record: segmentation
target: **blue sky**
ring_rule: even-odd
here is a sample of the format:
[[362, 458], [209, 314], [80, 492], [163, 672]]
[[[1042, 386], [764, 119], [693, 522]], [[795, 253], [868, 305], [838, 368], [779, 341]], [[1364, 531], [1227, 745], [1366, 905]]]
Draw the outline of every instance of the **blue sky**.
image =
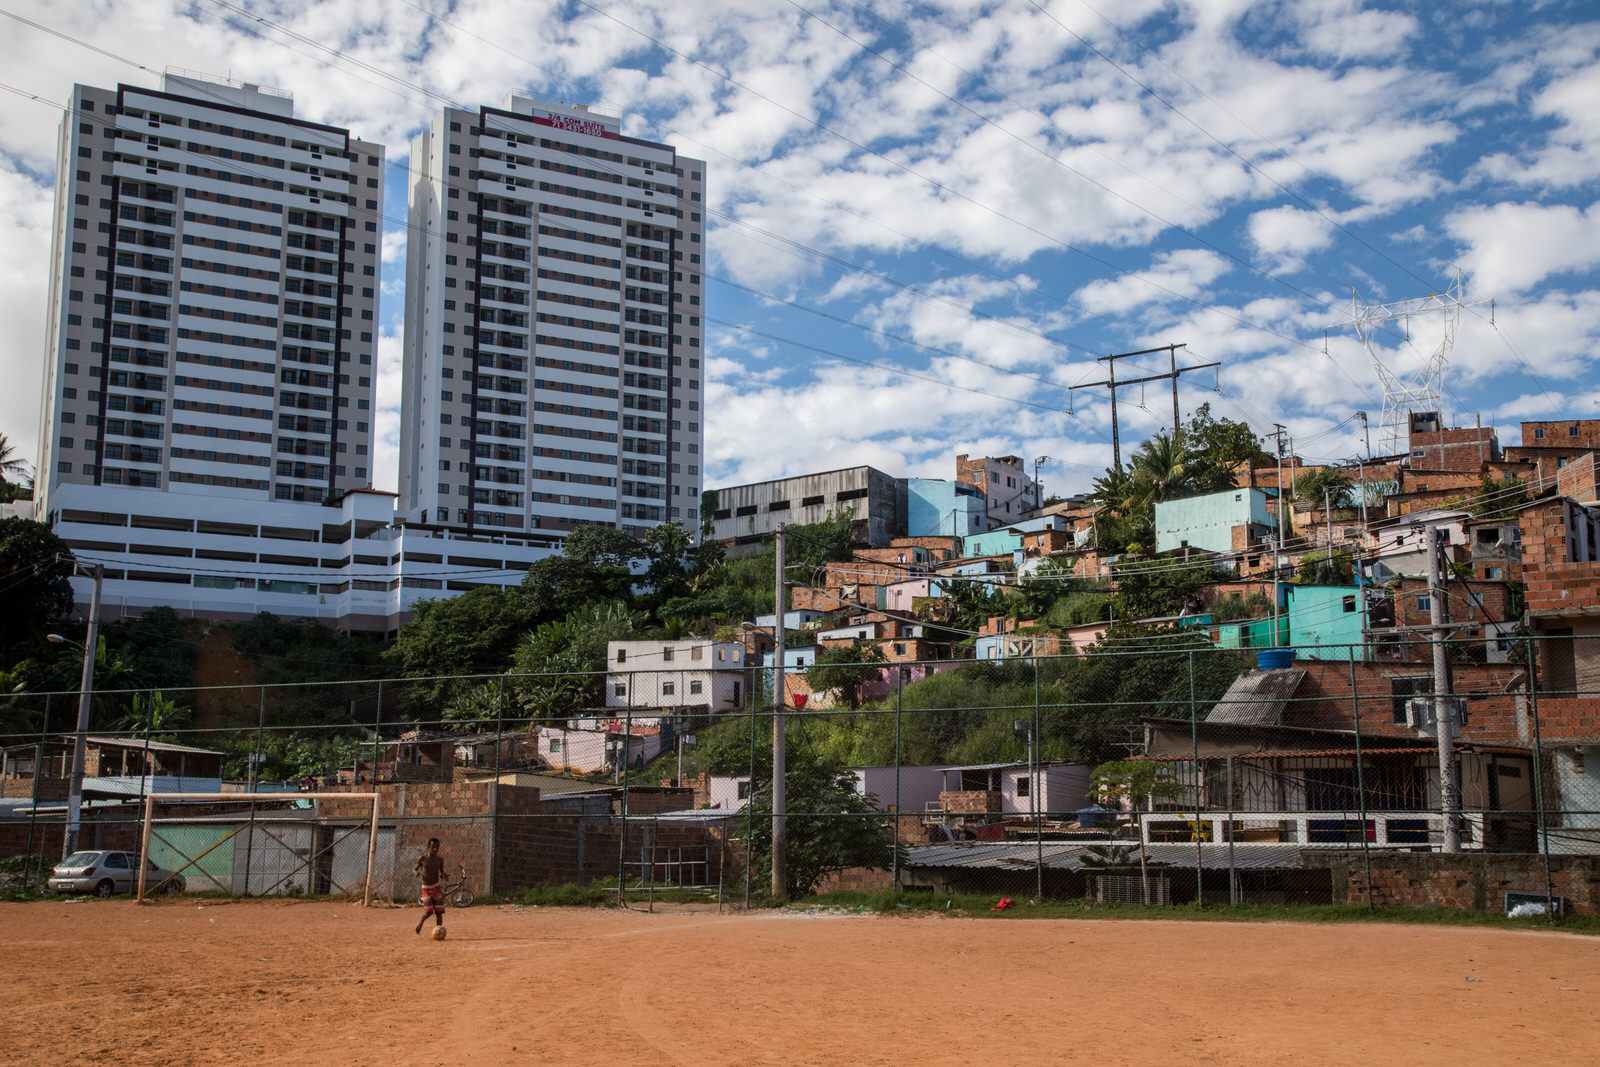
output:
[[[12, 388], [0, 392], [0, 430], [34, 456], [56, 123], [73, 82], [151, 84], [168, 64], [290, 89], [300, 117], [343, 124], [388, 146], [377, 484], [391, 488], [397, 440], [407, 145], [441, 103], [496, 104], [510, 87], [622, 113], [626, 130], [708, 160], [706, 484], [714, 486], [868, 462], [896, 474], [951, 477], [956, 453], [1043, 456], [1046, 491], [1080, 491], [1111, 459], [1108, 390], [1069, 387], [1105, 379], [1105, 355], [1181, 342], [1180, 365], [1223, 364], [1181, 377], [1180, 407], [1290, 430], [1302, 455], [1324, 461], [1364, 452], [1357, 411], [1368, 411], [1378, 451], [1383, 387], [1349, 320], [1354, 289], [1364, 303], [1403, 302], [1446, 290], [1460, 270], [1468, 297], [1448, 363], [1442, 407], [1454, 423], [1491, 422], [1513, 444], [1521, 418], [1600, 417], [1600, 105], [1600, 22], [1589, 3], [1364, 4], [1343, 0], [1266, 4], [1003, 0], [995, 3], [579, 2], [380, 0], [359, 4], [209, 0], [126, 4], [13, 0], [4, 9], [58, 33], [9, 20], [0, 99], [0, 312], [8, 324], [0, 349]], [[1376, 337], [1380, 358], [1404, 377], [1440, 342], [1445, 319], [1436, 313], [1386, 322]], [[1124, 450], [1171, 421], [1171, 393], [1162, 382], [1118, 391]], [[1166, 371], [1166, 355], [1118, 362], [1118, 378]]]

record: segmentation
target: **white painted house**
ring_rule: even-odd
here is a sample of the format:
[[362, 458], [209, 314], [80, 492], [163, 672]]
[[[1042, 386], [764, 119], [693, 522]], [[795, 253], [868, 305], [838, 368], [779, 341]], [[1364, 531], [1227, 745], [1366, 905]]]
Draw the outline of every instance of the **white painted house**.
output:
[[609, 641], [607, 654], [608, 674], [605, 691], [606, 708], [661, 709], [706, 709], [713, 713], [743, 707], [747, 691], [744, 648], [739, 642], [722, 642], [703, 639]]

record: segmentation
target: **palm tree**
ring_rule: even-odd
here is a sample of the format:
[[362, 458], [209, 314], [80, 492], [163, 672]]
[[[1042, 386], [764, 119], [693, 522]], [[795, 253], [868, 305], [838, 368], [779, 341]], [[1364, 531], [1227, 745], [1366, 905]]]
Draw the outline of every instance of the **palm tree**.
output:
[[16, 451], [15, 447], [9, 440], [5, 434], [0, 434], [0, 481], [10, 482], [13, 476], [21, 476], [21, 480], [26, 480], [28, 464]]
[[1192, 486], [1191, 469], [1196, 457], [1189, 447], [1187, 437], [1181, 430], [1174, 434], [1157, 433], [1143, 443], [1135, 453], [1129, 466], [1136, 495], [1141, 505], [1148, 506], [1183, 495]]

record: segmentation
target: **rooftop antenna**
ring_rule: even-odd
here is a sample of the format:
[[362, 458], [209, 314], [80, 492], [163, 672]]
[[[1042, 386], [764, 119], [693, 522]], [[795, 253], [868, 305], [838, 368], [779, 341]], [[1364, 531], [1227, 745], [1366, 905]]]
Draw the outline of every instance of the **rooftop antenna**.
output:
[[[1409, 437], [1408, 413], [1413, 410], [1440, 412], [1445, 369], [1455, 338], [1462, 308], [1490, 302], [1486, 300], [1467, 301], [1462, 273], [1457, 269], [1453, 283], [1445, 292], [1391, 304], [1363, 304], [1353, 289], [1351, 318], [1332, 327], [1352, 326], [1366, 349], [1384, 391], [1383, 410], [1380, 422], [1380, 448], [1387, 454], [1393, 455]], [[1439, 314], [1443, 322], [1439, 343], [1424, 359], [1421, 367], [1407, 377], [1385, 363], [1378, 353], [1375, 336], [1380, 324], [1395, 319], [1403, 320], [1403, 344], [1417, 351], [1410, 329], [1410, 318], [1426, 314]]]

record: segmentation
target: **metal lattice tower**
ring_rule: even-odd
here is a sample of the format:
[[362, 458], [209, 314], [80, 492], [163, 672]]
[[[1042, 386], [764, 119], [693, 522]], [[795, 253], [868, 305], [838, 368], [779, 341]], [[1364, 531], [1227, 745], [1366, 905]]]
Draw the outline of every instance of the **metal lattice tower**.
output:
[[[1380, 447], [1385, 454], [1394, 454], [1409, 437], [1408, 412], [1415, 410], [1440, 412], [1445, 370], [1456, 335], [1461, 309], [1488, 301], [1467, 301], [1461, 273], [1457, 271], [1453, 284], [1445, 292], [1398, 303], [1370, 305], [1361, 303], [1358, 295], [1352, 290], [1352, 315], [1348, 321], [1333, 324], [1332, 328], [1353, 326], [1364, 346], [1384, 390], [1383, 409], [1380, 427]], [[1403, 377], [1380, 358], [1375, 341], [1380, 324], [1397, 319], [1404, 320], [1403, 342], [1405, 347], [1420, 354], [1424, 351], [1416, 344], [1409, 321], [1413, 316], [1442, 315], [1443, 326], [1438, 344], [1424, 359], [1422, 366], [1408, 377]]]

